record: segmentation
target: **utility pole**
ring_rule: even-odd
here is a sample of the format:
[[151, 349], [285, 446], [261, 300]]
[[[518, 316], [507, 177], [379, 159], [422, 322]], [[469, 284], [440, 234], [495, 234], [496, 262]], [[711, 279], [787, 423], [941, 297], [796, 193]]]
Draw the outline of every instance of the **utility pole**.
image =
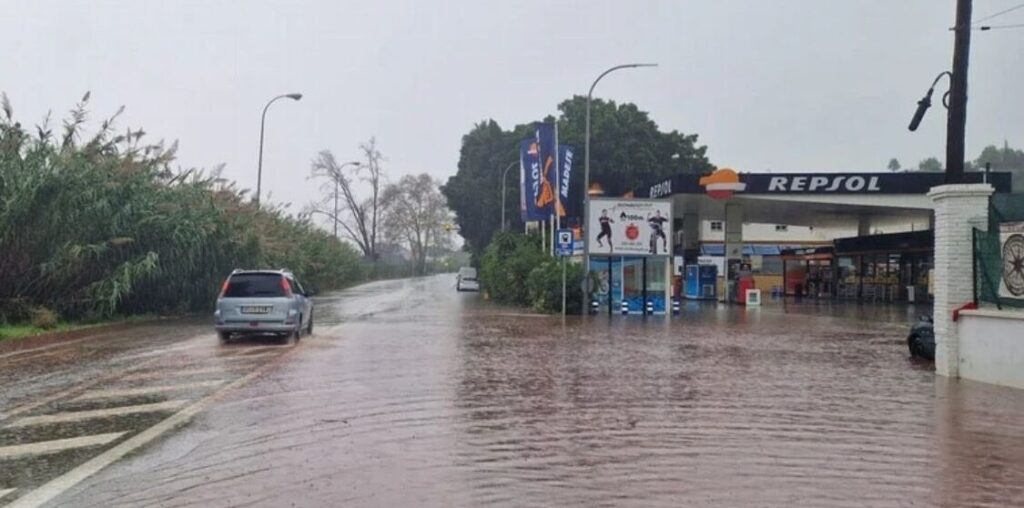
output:
[[964, 179], [965, 138], [968, 70], [971, 30], [972, 0], [957, 0], [956, 13], [956, 20], [954, 28], [954, 48], [947, 123], [946, 161], [945, 184], [963, 183]]

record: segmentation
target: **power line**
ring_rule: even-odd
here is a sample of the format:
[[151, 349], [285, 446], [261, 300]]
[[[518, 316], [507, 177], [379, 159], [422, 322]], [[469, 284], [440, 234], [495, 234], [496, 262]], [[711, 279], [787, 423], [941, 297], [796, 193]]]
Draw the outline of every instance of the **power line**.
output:
[[978, 30], [985, 31], [998, 29], [1019, 28], [1024, 28], [1024, 24], [1012, 24], [1010, 25], [990, 25], [992, 26], [987, 25], [979, 27], [972, 27], [973, 30]]
[[1024, 8], [1024, 3], [1012, 7], [998, 12], [983, 18], [976, 20], [971, 23], [973, 25], [984, 21], [989, 20], [994, 18], [1019, 9]]

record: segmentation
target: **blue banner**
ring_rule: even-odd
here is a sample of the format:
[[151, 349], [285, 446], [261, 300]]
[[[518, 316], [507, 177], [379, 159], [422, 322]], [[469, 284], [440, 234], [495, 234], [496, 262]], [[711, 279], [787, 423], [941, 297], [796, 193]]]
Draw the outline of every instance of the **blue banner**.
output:
[[537, 207], [537, 199], [540, 193], [541, 172], [540, 168], [539, 149], [535, 139], [527, 139], [520, 142], [520, 170], [521, 182], [520, 203], [521, 217], [524, 222], [542, 220], [546, 220], [549, 214]]
[[536, 125], [533, 138], [521, 141], [520, 147], [521, 179], [521, 200], [520, 205], [522, 220], [527, 221], [548, 220], [554, 213], [559, 190], [557, 186], [559, 175], [555, 160], [555, 128], [553, 124], [541, 123]]
[[574, 153], [574, 148], [570, 145], [559, 145], [559, 161], [560, 165], [559, 182], [558, 180], [560, 197], [559, 204], [559, 216], [565, 216], [570, 203], [569, 193]]
[[539, 149], [539, 158], [541, 167], [538, 192], [535, 196], [535, 202], [538, 209], [544, 212], [546, 218], [554, 214], [554, 210], [556, 199], [558, 171], [555, 161], [556, 154], [555, 149], [556, 144], [555, 125], [546, 123], [540, 123], [536, 125], [535, 140]]

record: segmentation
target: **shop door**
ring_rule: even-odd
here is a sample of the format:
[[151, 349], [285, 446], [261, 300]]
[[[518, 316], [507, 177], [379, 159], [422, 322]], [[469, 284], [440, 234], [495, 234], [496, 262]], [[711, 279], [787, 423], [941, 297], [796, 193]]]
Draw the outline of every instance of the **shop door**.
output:
[[641, 313], [643, 308], [643, 283], [642, 258], [623, 258], [622, 267], [622, 298], [628, 302], [630, 313]]

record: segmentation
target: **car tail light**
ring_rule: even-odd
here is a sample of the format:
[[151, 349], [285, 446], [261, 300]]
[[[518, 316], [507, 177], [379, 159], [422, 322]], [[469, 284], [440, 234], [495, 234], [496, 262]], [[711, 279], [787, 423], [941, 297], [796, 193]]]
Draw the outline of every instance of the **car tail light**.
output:
[[292, 290], [289, 282], [285, 277], [281, 277], [280, 282], [281, 280], [281, 286], [285, 294], [285, 296], [289, 297], [293, 296]]
[[223, 298], [230, 286], [229, 279], [225, 279], [225, 281], [223, 282], [221, 290], [219, 296], [219, 297]]

